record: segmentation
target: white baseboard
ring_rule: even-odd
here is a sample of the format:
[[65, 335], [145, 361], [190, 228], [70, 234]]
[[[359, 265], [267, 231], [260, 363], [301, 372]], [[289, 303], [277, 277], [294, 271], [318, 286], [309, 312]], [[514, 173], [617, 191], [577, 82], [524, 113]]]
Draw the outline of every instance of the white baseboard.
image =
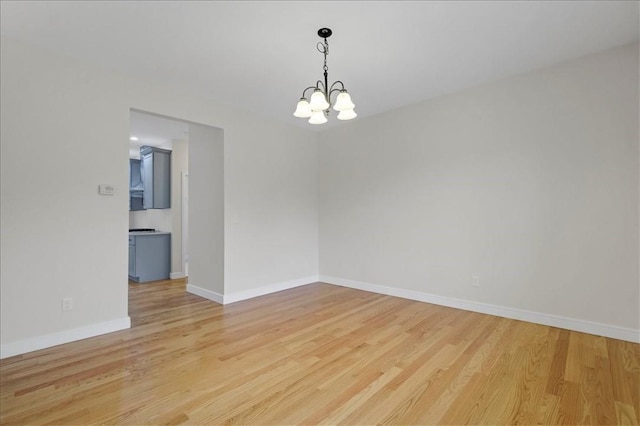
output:
[[372, 284], [329, 276], [320, 275], [321, 282], [382, 294], [444, 306], [492, 315], [576, 331], [637, 343], [640, 343], [640, 330], [627, 328], [606, 324], [536, 312], [464, 300], [408, 290]]
[[244, 291], [232, 293], [224, 296], [224, 304], [228, 304], [264, 295], [297, 287], [316, 282], [319, 280], [319, 276], [311, 276], [302, 278], [268, 285]]
[[186, 291], [195, 295], [202, 297], [220, 304], [224, 304], [224, 298], [221, 294], [196, 286], [192, 284], [187, 284]]
[[174, 280], [175, 279], [181, 279], [186, 277], [184, 273], [185, 272], [180, 271], [178, 272], [171, 272], [170, 275], [170, 279]]
[[197, 295], [221, 304], [228, 304], [272, 293], [297, 287], [316, 282], [318, 281], [318, 276], [312, 276], [268, 285], [244, 291], [227, 294], [223, 295], [188, 283], [186, 287], [187, 292]]
[[0, 345], [0, 359], [1, 359], [71, 342], [108, 333], [130, 328], [131, 324], [130, 317], [116, 319], [73, 329], [57, 332]]

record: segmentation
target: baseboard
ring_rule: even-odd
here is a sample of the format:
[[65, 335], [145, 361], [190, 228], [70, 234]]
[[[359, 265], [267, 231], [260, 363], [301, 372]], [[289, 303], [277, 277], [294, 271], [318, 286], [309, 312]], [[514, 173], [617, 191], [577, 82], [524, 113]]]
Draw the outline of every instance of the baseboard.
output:
[[244, 300], [293, 288], [316, 282], [319, 280], [319, 276], [311, 276], [303, 278], [276, 283], [244, 291], [232, 293], [224, 296], [224, 304], [229, 304]]
[[318, 281], [319, 276], [311, 276], [303, 278], [272, 284], [244, 291], [227, 294], [223, 295], [188, 283], [186, 287], [187, 292], [197, 295], [221, 304], [228, 304], [261, 296], [309, 284]]
[[63, 344], [96, 336], [129, 328], [131, 327], [131, 321], [129, 316], [123, 318], [112, 320], [77, 328], [53, 333], [4, 344], [0, 345], [0, 359], [22, 354]]
[[202, 297], [220, 304], [224, 304], [224, 298], [221, 294], [196, 286], [192, 284], [187, 284], [186, 291], [195, 295]]
[[548, 314], [465, 300], [441, 296], [420, 292], [372, 284], [329, 276], [322, 275], [318, 278], [322, 282], [382, 294], [470, 311], [518, 320], [597, 335], [636, 343], [640, 343], [640, 330], [633, 329]]
[[181, 279], [186, 277], [184, 273], [185, 272], [180, 271], [178, 272], [171, 272], [170, 275], [170, 279], [174, 280], [175, 279]]

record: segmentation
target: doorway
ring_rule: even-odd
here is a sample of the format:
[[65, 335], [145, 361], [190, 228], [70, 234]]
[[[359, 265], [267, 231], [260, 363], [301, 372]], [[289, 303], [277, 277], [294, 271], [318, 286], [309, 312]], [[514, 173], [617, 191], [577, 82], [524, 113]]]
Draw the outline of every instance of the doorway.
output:
[[[185, 236], [188, 225], [188, 204], [188, 200], [183, 193], [187, 187], [188, 165], [189, 126], [186, 122], [139, 111], [130, 110], [130, 149], [129, 153], [130, 169], [130, 184], [135, 173], [134, 168], [142, 166], [144, 173], [142, 177], [153, 181], [150, 191], [157, 192], [161, 186], [165, 194], [170, 194], [170, 203], [161, 206], [144, 204], [141, 200], [144, 192], [130, 187], [129, 230], [146, 230], [150, 234], [145, 234], [140, 237], [152, 236], [155, 231], [170, 234], [169, 253], [165, 262], [166, 278], [174, 279], [185, 278], [189, 272], [185, 270], [185, 256], [188, 252], [187, 248], [188, 240]], [[163, 179], [151, 178], [151, 166], [144, 170], [145, 161], [141, 161], [141, 152], [147, 152], [145, 147], [150, 147], [160, 152], [166, 164], [164, 170], [158, 170], [157, 164], [151, 163], [155, 173], [162, 173]], [[140, 257], [136, 260], [141, 264], [150, 261]], [[132, 258], [130, 249], [130, 279]], [[154, 275], [165, 277], [165, 272]], [[149, 187], [144, 186], [148, 192]]]
[[[172, 171], [171, 220], [168, 220], [165, 213], [164, 226], [169, 230], [169, 222], [172, 235], [171, 265], [171, 279], [184, 278], [188, 279], [185, 291], [216, 301], [222, 298], [224, 288], [224, 131], [219, 128], [139, 110], [130, 109], [132, 136], [138, 137], [137, 145], [152, 142], [150, 137], [144, 138], [134, 134], [138, 122], [146, 123], [149, 131], [162, 131], [162, 125], [179, 132], [171, 138], [172, 146]], [[148, 211], [146, 215], [163, 215]], [[138, 225], [135, 220], [129, 223]]]

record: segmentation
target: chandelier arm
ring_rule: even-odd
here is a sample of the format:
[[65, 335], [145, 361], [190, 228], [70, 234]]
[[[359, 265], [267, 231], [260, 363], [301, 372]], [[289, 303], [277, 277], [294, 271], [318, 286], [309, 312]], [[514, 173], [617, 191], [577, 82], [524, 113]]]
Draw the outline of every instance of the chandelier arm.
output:
[[[342, 90], [338, 89], [334, 89], [330, 91], [329, 94], [329, 99], [332, 96], [334, 92], [339, 92]], [[332, 104], [332, 103], [330, 100], [329, 102]]]
[[315, 88], [317, 89], [321, 89], [326, 95], [327, 89], [327, 88], [326, 84], [321, 81], [322, 80], [317, 80]]
[[301, 99], [302, 98], [306, 98], [305, 94], [307, 90], [311, 89], [315, 89], [318, 87], [314, 86], [310, 86], [306, 88], [303, 91]]
[[[345, 88], [343, 82], [338, 80], [339, 81], [336, 81], [330, 86], [329, 91], [331, 93], [335, 91], [336, 90], [345, 90]], [[334, 86], [338, 84], [340, 84], [341, 88], [342, 89], [334, 89]]]

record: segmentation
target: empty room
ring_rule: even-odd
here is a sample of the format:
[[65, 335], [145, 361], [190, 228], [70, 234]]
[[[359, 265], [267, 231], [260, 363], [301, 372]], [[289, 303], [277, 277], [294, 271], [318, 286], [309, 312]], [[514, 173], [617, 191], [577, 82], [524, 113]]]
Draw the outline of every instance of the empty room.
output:
[[132, 424], [376, 425], [640, 424], [640, 1], [0, 1], [0, 425]]

